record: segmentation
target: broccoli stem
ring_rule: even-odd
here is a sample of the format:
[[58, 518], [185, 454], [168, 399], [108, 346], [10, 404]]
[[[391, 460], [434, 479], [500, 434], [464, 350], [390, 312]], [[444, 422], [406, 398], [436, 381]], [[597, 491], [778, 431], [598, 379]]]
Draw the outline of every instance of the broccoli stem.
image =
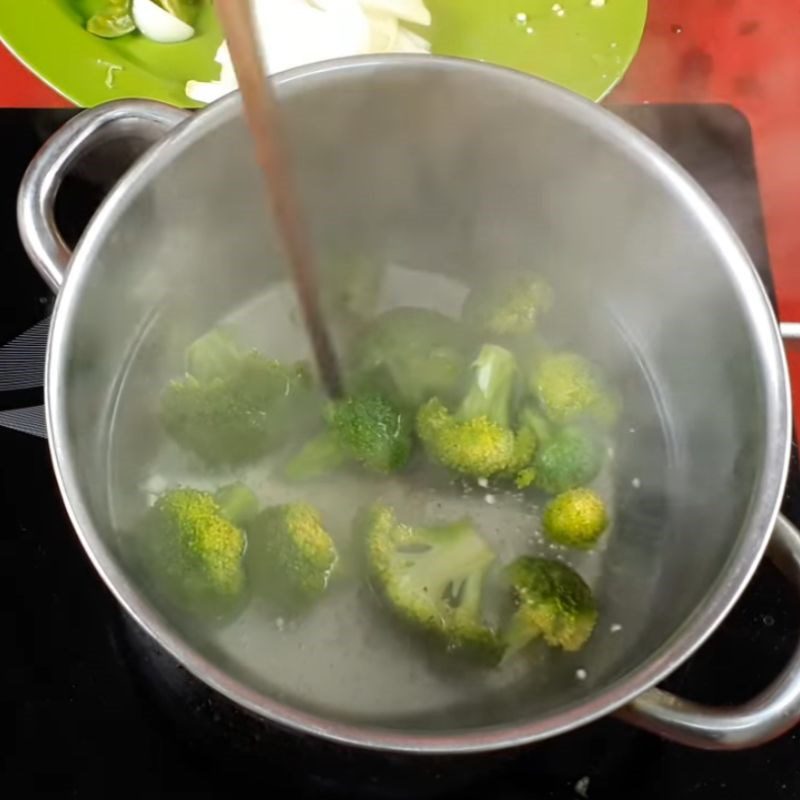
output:
[[503, 638], [506, 645], [504, 656], [505, 661], [525, 648], [533, 641], [541, 635], [527, 618], [518, 612], [511, 617], [503, 633]]
[[328, 431], [313, 438], [304, 445], [300, 451], [293, 456], [284, 468], [284, 474], [289, 480], [299, 481], [312, 479], [328, 473], [340, 466], [345, 461], [345, 455], [334, 436]]
[[250, 488], [240, 482], [236, 482], [222, 487], [215, 493], [214, 498], [220, 508], [221, 514], [236, 526], [241, 527], [245, 526], [258, 514], [259, 504], [255, 495]]
[[224, 378], [231, 374], [242, 355], [242, 351], [233, 337], [227, 330], [217, 328], [202, 336], [192, 343], [187, 350], [186, 359], [187, 372], [200, 381], [209, 381], [215, 378]]
[[456, 415], [458, 419], [464, 421], [480, 417], [486, 417], [496, 424], [506, 428], [510, 428], [510, 418], [511, 404], [517, 372], [517, 366], [513, 354], [506, 349], [495, 345], [484, 345], [472, 367], [472, 374], [467, 392]]
[[519, 413], [518, 428], [521, 430], [529, 430], [535, 433], [537, 444], [541, 446], [552, 438], [554, 432], [553, 427], [543, 415], [536, 408], [531, 405], [525, 405]]

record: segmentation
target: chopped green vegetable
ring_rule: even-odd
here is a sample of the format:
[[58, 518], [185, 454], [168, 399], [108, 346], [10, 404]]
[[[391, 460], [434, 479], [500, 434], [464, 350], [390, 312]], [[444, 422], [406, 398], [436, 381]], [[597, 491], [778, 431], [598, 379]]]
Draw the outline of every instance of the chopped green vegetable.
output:
[[311, 439], [289, 460], [284, 469], [285, 476], [291, 480], [300, 481], [320, 477], [349, 462], [355, 462], [372, 472], [389, 473], [403, 469], [409, 461], [413, 447], [413, 422], [410, 416], [379, 393], [366, 392], [331, 402], [325, 412], [326, 430]]
[[566, 352], [546, 355], [537, 364], [530, 378], [530, 386], [546, 415], [554, 422], [563, 423], [586, 417], [609, 425], [614, 423], [619, 411], [617, 401], [602, 384], [594, 367], [585, 359], [577, 354]]
[[252, 490], [241, 482], [236, 482], [222, 487], [215, 493], [214, 498], [220, 507], [221, 513], [237, 526], [245, 526], [255, 517], [259, 510], [259, 502]]
[[106, 0], [105, 7], [89, 19], [86, 25], [87, 32], [103, 38], [117, 38], [128, 34], [136, 29], [132, 14], [132, 0]]
[[171, 382], [162, 397], [161, 418], [167, 433], [182, 447], [196, 454], [210, 465], [238, 464], [257, 459], [282, 442], [306, 422], [315, 403], [309, 372], [303, 364], [287, 366], [266, 357], [254, 350], [241, 350], [227, 332], [214, 331], [200, 339], [188, 349], [186, 378]]
[[391, 610], [409, 626], [434, 638], [449, 652], [462, 653], [490, 665], [496, 664], [502, 656], [504, 648], [497, 635], [483, 620], [481, 608], [484, 580], [495, 555], [468, 520], [436, 527], [412, 527], [398, 522], [391, 508], [377, 505], [366, 511], [357, 522], [358, 534], [364, 542], [368, 567], [373, 584]]
[[437, 398], [433, 398], [420, 408], [417, 417], [417, 432], [430, 458], [453, 470], [474, 477], [489, 477], [508, 470], [520, 455], [510, 421], [511, 404], [517, 373], [516, 361], [508, 350], [494, 345], [485, 345], [474, 364], [468, 388], [458, 409], [453, 413]]
[[396, 308], [377, 317], [354, 346], [350, 382], [356, 388], [378, 389], [401, 404], [414, 408], [435, 396], [449, 400], [467, 373], [468, 361], [463, 350], [466, 337], [459, 323], [438, 312], [416, 308]]
[[387, 473], [402, 469], [409, 460], [413, 445], [412, 434], [413, 423], [408, 415], [379, 394], [365, 394], [346, 398], [331, 404], [326, 414], [330, 433], [347, 457], [374, 471]]
[[597, 622], [598, 613], [591, 590], [579, 574], [566, 565], [558, 561], [526, 556], [517, 559], [506, 568], [506, 576], [510, 585], [515, 611], [503, 634], [508, 645], [507, 656], [517, 652], [540, 636], [551, 646], [574, 652], [580, 650], [590, 637]]
[[139, 528], [137, 543], [145, 568], [159, 591], [184, 610], [202, 617], [226, 617], [240, 608], [245, 588], [245, 576], [242, 563], [246, 542], [244, 531], [226, 517], [224, 509], [210, 493], [188, 488], [169, 490], [161, 495], [144, 518]]
[[504, 279], [496, 280], [489, 286], [482, 285], [472, 290], [466, 299], [462, 314], [464, 321], [492, 336], [517, 336], [527, 334], [533, 331], [540, 316], [550, 310], [553, 302], [553, 290], [547, 282], [535, 275], [515, 275]]
[[543, 520], [544, 531], [548, 538], [555, 543], [578, 549], [592, 549], [608, 526], [608, 517], [605, 504], [599, 495], [589, 489], [579, 488], [567, 491], [554, 498], [545, 509]]
[[319, 512], [311, 505], [304, 503], [293, 503], [263, 510], [248, 526], [249, 539], [246, 562], [253, 591], [268, 599], [271, 603], [285, 612], [298, 613], [304, 611], [325, 592], [338, 558], [334, 542], [324, 527]]
[[307, 442], [289, 461], [284, 468], [284, 476], [293, 481], [300, 481], [313, 479], [326, 474], [338, 468], [348, 460], [348, 455], [340, 445], [336, 437], [329, 431], [325, 431]]
[[537, 453], [533, 463], [536, 485], [544, 491], [554, 495], [586, 484], [596, 477], [602, 465], [602, 449], [594, 436], [582, 427], [570, 426], [558, 431], [543, 443]]

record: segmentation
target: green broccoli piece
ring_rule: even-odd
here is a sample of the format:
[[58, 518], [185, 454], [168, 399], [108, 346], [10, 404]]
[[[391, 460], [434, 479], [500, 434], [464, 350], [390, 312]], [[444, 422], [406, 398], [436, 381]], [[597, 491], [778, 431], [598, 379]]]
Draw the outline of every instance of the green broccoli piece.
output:
[[194, 453], [211, 466], [240, 464], [259, 458], [286, 439], [305, 419], [315, 401], [308, 369], [302, 364], [288, 366], [266, 358], [255, 350], [242, 351], [228, 333], [217, 329], [192, 344], [187, 353], [187, 375], [170, 383], [161, 399], [161, 420], [166, 431], [181, 447]]
[[324, 527], [319, 512], [311, 505], [304, 503], [294, 503], [264, 509], [250, 524], [246, 562], [250, 583], [254, 591], [285, 613], [299, 613], [307, 609], [325, 592], [338, 560], [337, 550], [331, 537]]
[[417, 308], [395, 308], [377, 317], [355, 345], [350, 361], [350, 385], [355, 390], [378, 390], [401, 404], [415, 409], [434, 396], [450, 399], [463, 380], [468, 368], [468, 360], [464, 353], [466, 335], [459, 323], [438, 312]]
[[520, 336], [533, 331], [540, 316], [549, 311], [553, 302], [553, 291], [550, 285], [540, 277], [529, 275], [514, 275], [488, 285], [482, 285], [475, 288], [468, 294], [461, 314], [465, 322], [491, 336]]
[[534, 480], [537, 487], [551, 494], [557, 494], [586, 484], [595, 478], [602, 465], [602, 449], [594, 436], [582, 427], [570, 426], [557, 431], [540, 446], [533, 461]]
[[505, 648], [494, 631], [483, 621], [481, 609], [484, 579], [496, 556], [467, 520], [436, 527], [412, 527], [398, 522], [392, 509], [376, 505], [363, 513], [357, 523], [358, 533], [364, 543], [369, 574], [375, 589], [398, 618], [413, 628], [442, 644], [447, 652], [464, 654], [490, 666], [498, 663]]
[[613, 425], [619, 413], [618, 401], [603, 385], [594, 367], [585, 358], [573, 353], [564, 352], [545, 356], [538, 363], [530, 379], [530, 387], [548, 418], [557, 423], [571, 422], [583, 417], [595, 420], [607, 425]]
[[372, 472], [387, 473], [401, 470], [408, 463], [413, 447], [413, 422], [411, 416], [378, 393], [363, 393], [332, 402], [325, 411], [326, 430], [309, 441], [289, 460], [284, 469], [285, 476], [291, 480], [299, 481], [319, 477], [348, 462], [356, 462]]
[[548, 538], [555, 543], [578, 549], [592, 549], [608, 526], [608, 518], [605, 502], [594, 492], [584, 487], [567, 491], [557, 496], [546, 506], [543, 518], [544, 531]]
[[137, 546], [145, 568], [157, 591], [185, 611], [206, 618], [226, 617], [241, 607], [245, 589], [245, 577], [242, 562], [246, 544], [245, 533], [227, 514], [239, 515], [246, 488], [240, 487], [234, 508], [219, 502], [211, 493], [189, 488], [172, 489], [160, 495], [141, 523], [137, 538]]
[[325, 431], [307, 442], [288, 462], [284, 467], [284, 476], [292, 481], [299, 481], [310, 480], [328, 474], [347, 462], [348, 457], [344, 449], [339, 443], [336, 437], [329, 431]]
[[516, 360], [508, 350], [494, 345], [484, 345], [473, 367], [468, 389], [458, 409], [453, 413], [436, 396], [421, 407], [417, 415], [417, 432], [428, 454], [432, 459], [453, 470], [474, 477], [489, 477], [508, 470], [519, 456], [514, 432], [511, 427], [511, 406], [517, 372]]
[[227, 328], [216, 328], [193, 342], [186, 350], [186, 372], [201, 382], [208, 382], [218, 378], [228, 378], [235, 374], [239, 366], [242, 351], [232, 331]]
[[241, 482], [235, 482], [222, 487], [214, 494], [214, 498], [220, 507], [222, 514], [235, 525], [245, 528], [251, 520], [256, 516], [259, 510], [259, 502], [252, 490]]
[[578, 573], [559, 561], [525, 556], [517, 559], [507, 567], [505, 573], [508, 580], [515, 609], [503, 635], [508, 646], [506, 657], [512, 655], [540, 637], [550, 646], [573, 652], [580, 650], [590, 638], [598, 618], [597, 608], [590, 588]]
[[365, 394], [346, 398], [331, 404], [325, 414], [330, 434], [349, 458], [374, 471], [386, 473], [402, 469], [409, 461], [413, 444], [413, 423], [411, 417], [404, 411], [379, 394]]
[[533, 465], [534, 457], [538, 449], [539, 440], [534, 430], [526, 427], [518, 428], [515, 435], [514, 450], [510, 463], [500, 476], [506, 479], [513, 480], [519, 489], [532, 485], [534, 472]]
[[362, 321], [370, 318], [374, 314], [385, 275], [385, 266], [360, 256], [346, 258], [341, 255], [322, 265], [320, 270], [321, 300], [323, 308], [327, 316], [345, 321]]

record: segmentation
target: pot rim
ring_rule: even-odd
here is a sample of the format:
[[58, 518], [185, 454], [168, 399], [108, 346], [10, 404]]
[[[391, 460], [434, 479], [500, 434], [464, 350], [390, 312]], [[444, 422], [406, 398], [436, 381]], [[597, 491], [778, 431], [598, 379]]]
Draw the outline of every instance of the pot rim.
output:
[[238, 91], [196, 113], [145, 154], [111, 191], [90, 223], [75, 252], [53, 314], [47, 353], [45, 391], [49, 445], [59, 489], [80, 542], [98, 573], [125, 610], [158, 643], [200, 680], [244, 708], [282, 725], [343, 744], [395, 752], [465, 754], [517, 746], [562, 734], [616, 711], [664, 679], [695, 652], [715, 630], [742, 593], [762, 558], [778, 513], [788, 471], [791, 441], [791, 403], [786, 359], [777, 323], [765, 290], [745, 248], [720, 211], [682, 167], [647, 138], [614, 114], [567, 90], [510, 69], [459, 59], [435, 56], [383, 55], [346, 58], [300, 67], [274, 77], [277, 90], [285, 94], [302, 91], [304, 79], [315, 75], [333, 79], [353, 70], [368, 74], [388, 70], [473, 71], [477, 78], [491, 75], [545, 107], [553, 107], [565, 116], [591, 126], [606, 137], [626, 146], [639, 163], [656, 172], [703, 225], [734, 283], [759, 356], [767, 422], [762, 467], [748, 512], [749, 523], [702, 607], [694, 612], [681, 629], [639, 666], [587, 700], [527, 722], [459, 732], [405, 732], [354, 723], [343, 723], [282, 703], [241, 683], [214, 665], [187, 642], [144, 597], [122, 571], [95, 528], [83, 497], [70, 451], [68, 424], [61, 403], [65, 387], [66, 355], [72, 320], [78, 311], [83, 284], [89, 280], [93, 259], [108, 231], [125, 210], [129, 196], [170, 161], [173, 150], [187, 147], [238, 112]]

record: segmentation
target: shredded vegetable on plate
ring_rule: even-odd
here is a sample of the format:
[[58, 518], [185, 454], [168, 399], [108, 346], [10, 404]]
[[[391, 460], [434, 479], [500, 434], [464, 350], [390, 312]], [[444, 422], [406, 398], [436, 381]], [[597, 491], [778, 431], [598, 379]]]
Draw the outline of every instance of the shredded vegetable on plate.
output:
[[[270, 74], [310, 63], [351, 55], [394, 52], [429, 53], [431, 45], [408, 25], [426, 27], [431, 24], [431, 14], [422, 0], [268, 0], [260, 0], [254, 4], [258, 32], [264, 48]], [[221, 68], [220, 79], [208, 82], [188, 81], [185, 94], [197, 102], [208, 103], [238, 88], [227, 45], [223, 42], [215, 57]]]

